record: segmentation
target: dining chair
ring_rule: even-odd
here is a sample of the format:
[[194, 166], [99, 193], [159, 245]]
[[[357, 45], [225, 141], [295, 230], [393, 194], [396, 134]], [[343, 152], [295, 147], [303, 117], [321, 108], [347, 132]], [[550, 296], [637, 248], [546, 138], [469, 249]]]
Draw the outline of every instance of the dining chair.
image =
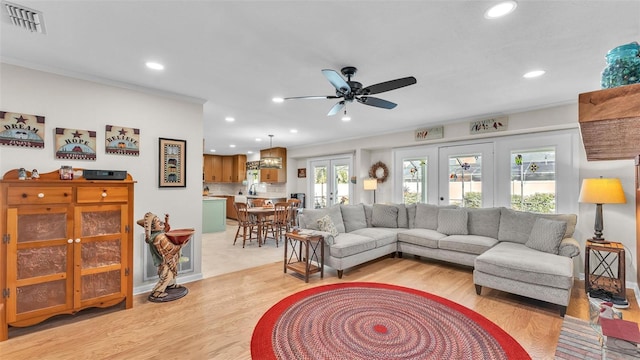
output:
[[288, 199], [287, 202], [289, 205], [290, 212], [289, 216], [289, 220], [288, 224], [289, 226], [287, 230], [291, 229], [290, 228], [298, 226], [298, 215], [300, 207], [301, 202], [300, 199]]
[[247, 231], [249, 236], [249, 241], [251, 242], [252, 235], [256, 230], [257, 224], [251, 215], [247, 210], [247, 204], [243, 203], [236, 202], [234, 205], [237, 214], [238, 222], [238, 228], [235, 236], [233, 246], [237, 240], [240, 235], [241, 228], [242, 231], [243, 242], [242, 243], [244, 249], [247, 237]]
[[265, 238], [266, 240], [269, 230], [276, 243], [277, 248], [280, 240], [288, 230], [289, 226], [289, 220], [290, 208], [288, 202], [279, 202], [274, 205], [274, 214], [273, 218], [265, 221]]

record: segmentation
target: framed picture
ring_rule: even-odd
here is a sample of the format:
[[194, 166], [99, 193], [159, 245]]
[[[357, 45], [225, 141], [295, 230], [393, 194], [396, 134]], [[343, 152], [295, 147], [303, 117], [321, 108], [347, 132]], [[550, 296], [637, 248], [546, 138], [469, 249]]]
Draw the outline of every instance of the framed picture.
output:
[[298, 178], [306, 178], [306, 168], [299, 168], [298, 171]]
[[186, 141], [182, 140], [162, 138], [159, 138], [159, 187], [186, 187]]

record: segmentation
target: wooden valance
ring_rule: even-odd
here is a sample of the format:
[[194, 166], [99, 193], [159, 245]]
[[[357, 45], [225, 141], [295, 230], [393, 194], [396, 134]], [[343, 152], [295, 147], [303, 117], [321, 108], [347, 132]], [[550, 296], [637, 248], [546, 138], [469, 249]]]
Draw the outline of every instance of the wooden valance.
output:
[[609, 160], [634, 159], [640, 152], [640, 84], [634, 84], [579, 94], [579, 120], [583, 141], [587, 156], [587, 160]]

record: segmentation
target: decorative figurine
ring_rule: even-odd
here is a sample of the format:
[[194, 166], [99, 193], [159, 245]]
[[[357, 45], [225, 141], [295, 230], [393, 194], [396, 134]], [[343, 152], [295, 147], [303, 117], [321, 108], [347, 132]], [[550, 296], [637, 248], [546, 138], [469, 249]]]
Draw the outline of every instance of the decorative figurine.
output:
[[27, 176], [25, 168], [20, 168], [18, 171], [18, 180], [26, 180], [26, 176]]
[[33, 169], [31, 174], [31, 178], [34, 179], [38, 179], [40, 178], [39, 173], [37, 169]]
[[188, 293], [188, 289], [183, 286], [176, 283], [176, 279], [178, 272], [178, 265], [180, 258], [180, 252], [182, 248], [188, 241], [191, 237], [194, 231], [193, 229], [182, 229], [170, 231], [170, 226], [168, 221], [169, 215], [165, 213], [165, 221], [161, 222], [159, 217], [148, 211], [142, 220], [138, 220], [137, 223], [145, 228], [145, 240], [149, 247], [154, 263], [158, 268], [158, 273], [159, 279], [148, 298], [149, 301], [156, 302], [166, 302], [176, 300], [183, 297]]

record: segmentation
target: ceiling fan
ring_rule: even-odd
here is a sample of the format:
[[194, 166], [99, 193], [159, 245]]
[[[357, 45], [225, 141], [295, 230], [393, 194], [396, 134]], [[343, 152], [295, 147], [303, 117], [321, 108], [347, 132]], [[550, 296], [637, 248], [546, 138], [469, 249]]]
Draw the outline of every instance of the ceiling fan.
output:
[[305, 99], [341, 99], [330, 110], [326, 116], [331, 116], [337, 114], [345, 107], [346, 103], [356, 101], [362, 104], [387, 109], [394, 109], [398, 104], [369, 95], [377, 94], [411, 85], [416, 84], [416, 78], [412, 76], [388, 81], [368, 86], [363, 88], [362, 84], [356, 81], [352, 81], [351, 78], [357, 71], [357, 67], [348, 66], [341, 69], [341, 73], [348, 79], [346, 80], [336, 71], [329, 69], [323, 69], [322, 73], [327, 79], [336, 89], [336, 95], [322, 96], [310, 96], [292, 97], [284, 98], [284, 100]]

